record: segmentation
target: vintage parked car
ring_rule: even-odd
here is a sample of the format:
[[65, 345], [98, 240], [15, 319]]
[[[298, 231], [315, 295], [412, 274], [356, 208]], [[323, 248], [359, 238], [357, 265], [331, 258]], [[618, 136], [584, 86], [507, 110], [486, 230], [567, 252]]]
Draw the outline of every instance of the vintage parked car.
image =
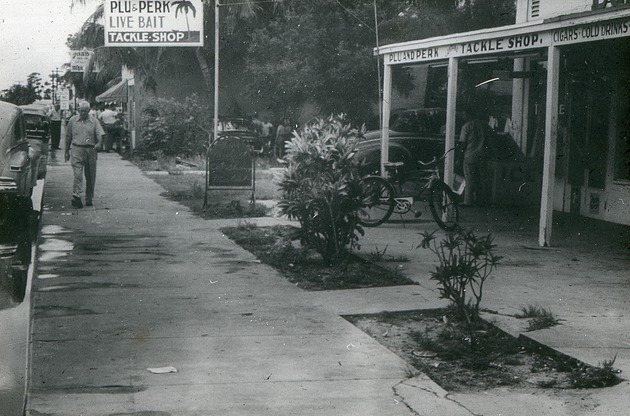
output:
[[[393, 111], [390, 119], [389, 142], [389, 160], [393, 162], [404, 162], [409, 169], [415, 169], [418, 160], [428, 161], [434, 157], [439, 157], [444, 153], [445, 139], [446, 111], [442, 108], [425, 108], [421, 109], [406, 109]], [[380, 171], [381, 135], [381, 130], [367, 131], [359, 145], [359, 151], [357, 156], [365, 161], [365, 173], [371, 173]]]
[[263, 143], [261, 138], [249, 119], [244, 118], [226, 117], [220, 117], [218, 124], [218, 137], [236, 137], [242, 140], [255, 150], [263, 150]]
[[51, 121], [45, 109], [40, 105], [33, 104], [20, 106], [24, 115], [26, 126], [26, 132], [28, 141], [31, 146], [33, 152], [32, 163], [32, 171], [37, 172], [37, 177], [33, 180], [44, 178], [46, 174], [49, 151], [49, 145], [51, 134], [50, 130], [51, 126]]
[[0, 101], [0, 223], [5, 223], [7, 219], [18, 218], [28, 214], [32, 208], [31, 196], [33, 185], [31, 167], [30, 147], [26, 137], [26, 128], [23, 114], [18, 106]]
[[[536, 162], [525, 157], [519, 147], [509, 135], [497, 133], [488, 128], [486, 133], [488, 168], [487, 194], [492, 203], [513, 204], [532, 203], [538, 197], [539, 179], [538, 168]], [[407, 109], [394, 111], [390, 119], [389, 144], [389, 162], [404, 162], [405, 170], [412, 171], [419, 168], [417, 161], [429, 161], [434, 157], [439, 158], [445, 152], [445, 135], [446, 113], [444, 108], [426, 108], [422, 109]], [[363, 170], [364, 174], [380, 172], [381, 138], [381, 130], [365, 132], [359, 145], [357, 155], [365, 164]], [[463, 123], [458, 113], [456, 120], [456, 140], [455, 149], [457, 172], [463, 174], [461, 165], [457, 162], [461, 158], [463, 149], [459, 140], [459, 134]]]

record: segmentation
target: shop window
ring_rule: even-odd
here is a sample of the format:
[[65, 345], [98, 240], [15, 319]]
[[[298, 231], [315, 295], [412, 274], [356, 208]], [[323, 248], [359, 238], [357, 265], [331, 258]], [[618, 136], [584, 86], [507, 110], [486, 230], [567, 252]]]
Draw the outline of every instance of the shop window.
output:
[[630, 120], [628, 116], [630, 109], [630, 77], [627, 72], [618, 85], [618, 95], [619, 97], [616, 116], [618, 129], [616, 134], [615, 153], [614, 180], [630, 181]]

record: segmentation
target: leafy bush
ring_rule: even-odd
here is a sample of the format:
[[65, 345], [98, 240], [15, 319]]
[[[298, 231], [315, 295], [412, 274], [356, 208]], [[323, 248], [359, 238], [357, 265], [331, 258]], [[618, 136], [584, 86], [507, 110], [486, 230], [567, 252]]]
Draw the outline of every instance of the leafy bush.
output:
[[363, 234], [363, 229], [358, 223], [357, 211], [366, 206], [370, 199], [365, 196], [363, 183], [359, 174], [359, 162], [354, 156], [358, 142], [359, 131], [344, 123], [343, 116], [316, 119], [300, 132], [295, 132], [293, 138], [286, 146], [287, 150], [285, 158], [286, 166], [279, 184], [283, 195], [278, 205], [282, 213], [290, 218], [299, 220], [300, 226], [299, 237], [303, 246], [311, 248], [320, 254], [328, 264], [340, 264], [347, 256], [350, 248], [358, 247], [358, 237]]
[[197, 96], [194, 94], [186, 98], [183, 102], [172, 99], [157, 98], [151, 100], [143, 115], [143, 139], [137, 150], [152, 157], [158, 155], [172, 156], [176, 155], [192, 156], [204, 153], [207, 147], [212, 123], [210, 116], [211, 112], [208, 107], [201, 104]]
[[443, 240], [438, 243], [434, 235], [435, 231], [430, 233], [426, 232], [422, 233], [423, 239], [419, 247], [430, 250], [437, 255], [440, 263], [431, 274], [431, 279], [438, 282], [441, 298], [451, 300], [459, 317], [467, 322], [470, 328], [479, 315], [479, 306], [482, 299], [484, 283], [491, 273], [495, 269], [501, 258], [492, 252], [496, 247], [490, 234], [484, 237], [478, 237], [471, 231], [458, 230], [447, 234]]

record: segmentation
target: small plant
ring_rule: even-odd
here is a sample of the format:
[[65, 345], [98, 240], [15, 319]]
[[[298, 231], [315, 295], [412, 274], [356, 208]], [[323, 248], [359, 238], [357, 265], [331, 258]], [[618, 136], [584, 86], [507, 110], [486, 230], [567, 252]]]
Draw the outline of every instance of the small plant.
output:
[[472, 339], [473, 327], [479, 316], [479, 306], [482, 300], [484, 283], [499, 263], [502, 257], [495, 255], [493, 251], [496, 247], [490, 234], [484, 237], [478, 237], [471, 231], [458, 230], [446, 235], [444, 239], [438, 242], [435, 237], [435, 231], [422, 233], [423, 239], [419, 247], [430, 250], [438, 257], [439, 263], [435, 271], [431, 273], [431, 279], [437, 281], [441, 298], [450, 300], [454, 305], [457, 317], [467, 323]]
[[620, 379], [617, 375], [618, 371], [613, 368], [616, 359], [616, 355], [610, 360], [606, 360], [597, 367], [588, 366], [582, 364], [576, 369], [572, 371], [570, 379], [572, 386], [576, 388], [597, 388], [608, 387], [619, 383]]
[[327, 119], [318, 119], [299, 132], [294, 132], [294, 137], [286, 146], [286, 167], [279, 185], [283, 195], [278, 205], [282, 214], [299, 221], [302, 245], [313, 249], [321, 255], [329, 265], [339, 264], [347, 258], [350, 249], [359, 247], [358, 240], [363, 231], [358, 222], [357, 211], [368, 205], [359, 171], [360, 162], [354, 157], [358, 143], [359, 131], [344, 123], [344, 117], [340, 116]]
[[387, 244], [383, 250], [379, 250], [377, 246], [369, 255], [369, 260], [373, 262], [380, 262], [384, 260], [388, 246]]
[[404, 262], [408, 262], [409, 258], [403, 255], [394, 256], [386, 254], [388, 245], [381, 251], [377, 246], [368, 256], [369, 261], [376, 263], [381, 262], [397, 262], [399, 263]]
[[551, 311], [541, 307], [533, 305], [528, 305], [521, 308], [522, 313], [515, 315], [518, 319], [530, 318], [527, 330], [529, 332], [548, 328], [556, 325], [560, 322], [553, 314]]

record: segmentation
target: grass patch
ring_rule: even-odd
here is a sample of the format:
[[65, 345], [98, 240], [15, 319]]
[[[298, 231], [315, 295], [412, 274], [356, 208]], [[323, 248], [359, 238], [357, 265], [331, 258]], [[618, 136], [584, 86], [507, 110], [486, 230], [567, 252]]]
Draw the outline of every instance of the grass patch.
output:
[[529, 332], [552, 327], [558, 325], [559, 321], [553, 314], [551, 311], [541, 307], [533, 305], [529, 305], [521, 307], [521, 313], [516, 315], [516, 318], [523, 319], [529, 319], [527, 331]]
[[620, 372], [613, 367], [616, 360], [616, 355], [610, 360], [606, 360], [597, 367], [581, 365], [572, 371], [571, 380], [574, 387], [579, 388], [599, 388], [617, 384], [619, 379], [617, 375]]
[[152, 177], [153, 180], [162, 186], [166, 190], [161, 195], [188, 207], [192, 212], [201, 217], [207, 219], [261, 217], [267, 215], [269, 209], [260, 203], [251, 204], [249, 200], [252, 192], [232, 191], [209, 191], [208, 200], [208, 205], [204, 211], [205, 179], [197, 175], [161, 175]]
[[403, 255], [395, 256], [390, 255], [386, 254], [388, 246], [384, 246], [386, 247], [382, 251], [377, 247], [371, 252], [367, 255], [367, 259], [372, 262], [376, 263], [385, 262], [395, 262], [399, 263], [404, 262], [408, 262], [409, 258]]
[[[205, 176], [201, 174], [164, 174], [150, 176], [154, 181], [163, 187], [165, 191], [161, 195], [178, 202], [188, 207], [197, 215], [206, 219], [229, 218], [249, 218], [266, 216], [269, 212], [269, 207], [258, 202], [252, 206], [250, 203], [251, 191], [215, 190], [208, 190], [208, 206], [204, 211], [205, 185]], [[273, 172], [268, 170], [256, 171], [256, 189], [255, 196], [257, 201], [268, 200], [277, 200], [280, 195], [275, 180]]]
[[396, 271], [380, 267], [366, 260], [354, 255], [350, 255], [347, 261], [337, 266], [328, 266], [319, 255], [303, 248], [293, 239], [297, 228], [290, 226], [259, 227], [254, 224], [247, 223], [236, 227], [226, 228], [222, 230], [232, 240], [258, 257], [261, 261], [279, 270], [289, 281], [306, 290], [332, 290], [416, 284]]

